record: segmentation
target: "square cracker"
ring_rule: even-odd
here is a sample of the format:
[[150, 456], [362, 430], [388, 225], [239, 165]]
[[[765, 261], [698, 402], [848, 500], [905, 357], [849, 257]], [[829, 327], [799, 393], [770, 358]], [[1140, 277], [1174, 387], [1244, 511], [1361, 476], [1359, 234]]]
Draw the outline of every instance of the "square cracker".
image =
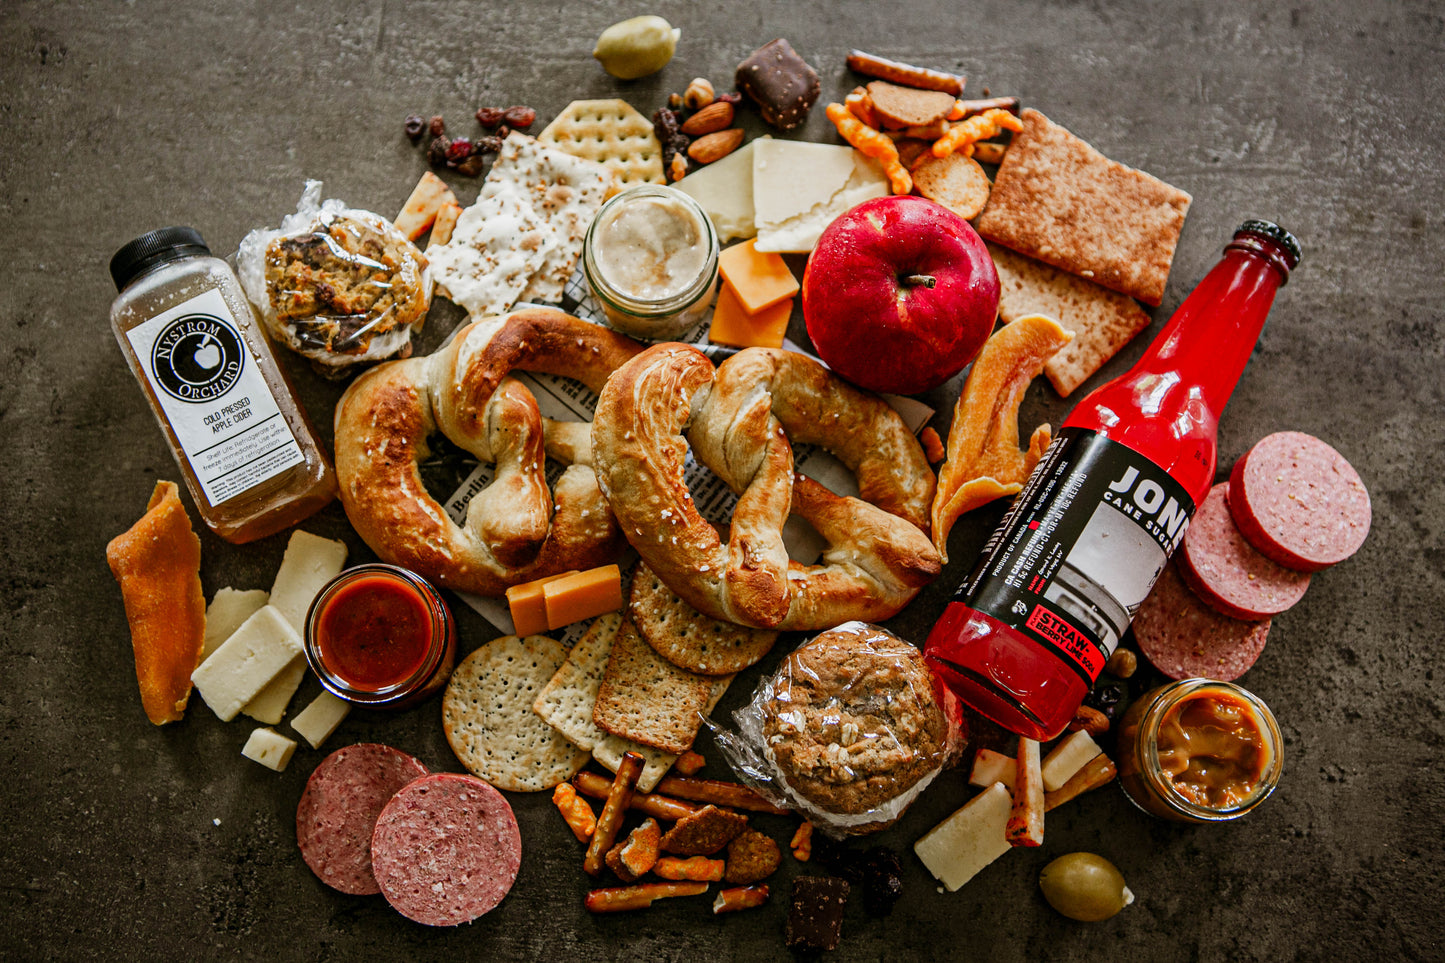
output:
[[1021, 112], [1023, 130], [1015, 134], [998, 171], [987, 207], [978, 218], [977, 230], [984, 238], [1157, 307], [1161, 303], [1177, 241], [1191, 200], [1190, 195], [1146, 173], [1110, 160], [1091, 146], [1034, 109]]
[[538, 135], [539, 142], [600, 164], [612, 171], [623, 188], [645, 183], [666, 184], [662, 159], [662, 148], [650, 121], [624, 100], [617, 99], [573, 101]]
[[537, 715], [575, 744], [590, 751], [608, 735], [593, 723], [593, 711], [602, 677], [608, 663], [613, 641], [623, 620], [621, 613], [610, 613], [598, 616], [573, 647], [564, 662], [536, 699], [533, 708]]
[[683, 753], [692, 745], [701, 723], [700, 715], [706, 708], [715, 680], [678, 668], [658, 655], [641, 637], [629, 619], [625, 620], [614, 639], [607, 667], [603, 674], [592, 718], [598, 727], [615, 735], [675, 754]]
[[[615, 773], [625, 753], [632, 752], [640, 754], [644, 760], [644, 768], [637, 784], [637, 791], [651, 792], [678, 759], [678, 754], [669, 753], [610, 734], [593, 746], [593, 759]], [[725, 693], [734, 676], [713, 678], [711, 692], [704, 713], [709, 715]]]
[[1034, 313], [1046, 315], [1074, 334], [1073, 340], [1044, 363], [1044, 372], [1059, 394], [1065, 398], [1151, 322], [1148, 313], [1133, 299], [991, 243], [987, 246], [996, 266], [1000, 283], [999, 315], [1004, 324]]

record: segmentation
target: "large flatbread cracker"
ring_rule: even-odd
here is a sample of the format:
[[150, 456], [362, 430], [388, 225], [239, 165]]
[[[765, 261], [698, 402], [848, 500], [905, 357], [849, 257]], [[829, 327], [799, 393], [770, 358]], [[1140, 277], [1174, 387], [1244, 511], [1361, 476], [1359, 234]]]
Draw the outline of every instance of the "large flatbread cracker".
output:
[[1191, 200], [1190, 195], [1146, 173], [1108, 159], [1090, 145], [1035, 110], [1025, 109], [1021, 114], [1023, 130], [1015, 134], [996, 175], [989, 202], [977, 221], [978, 232], [986, 239], [1155, 306], [1161, 303], [1177, 241]]
[[562, 644], [544, 636], [507, 636], [491, 641], [473, 651], [454, 671], [443, 698], [442, 713], [446, 739], [460, 762], [472, 773], [504, 791], [538, 791], [550, 789], [574, 775], [586, 764], [589, 753], [572, 743], [531, 711], [538, 693], [553, 676], [567, 655]]
[[538, 141], [574, 155], [599, 163], [613, 172], [623, 188], [645, 183], [666, 184], [661, 147], [650, 121], [624, 100], [617, 99], [573, 101], [539, 134]]
[[1005, 324], [1036, 313], [1052, 317], [1075, 338], [1044, 363], [1044, 372], [1060, 396], [1068, 396], [1151, 322], [1148, 314], [1134, 299], [990, 243], [988, 248], [996, 266], [1000, 283], [999, 316]]
[[658, 655], [642, 638], [629, 620], [624, 622], [613, 642], [608, 664], [602, 678], [593, 714], [595, 724], [610, 733], [678, 755], [690, 748], [701, 724], [701, 714], [706, 708], [715, 680], [680, 669]]

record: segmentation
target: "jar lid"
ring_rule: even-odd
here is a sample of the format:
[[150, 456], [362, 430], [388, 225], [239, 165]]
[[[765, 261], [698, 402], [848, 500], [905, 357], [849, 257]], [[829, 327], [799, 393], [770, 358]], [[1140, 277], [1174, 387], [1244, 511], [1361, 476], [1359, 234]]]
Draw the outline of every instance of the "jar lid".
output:
[[1273, 241], [1279, 245], [1285, 253], [1289, 270], [1293, 270], [1299, 263], [1302, 257], [1302, 250], [1298, 239], [1290, 232], [1274, 222], [1261, 219], [1248, 219], [1242, 223], [1236, 231], [1236, 235], [1241, 233], [1250, 234]]
[[198, 255], [205, 256], [212, 254], [198, 230], [190, 227], [178, 226], [154, 230], [132, 240], [117, 251], [110, 261], [109, 269], [118, 290], [122, 290], [142, 272], [157, 262]]

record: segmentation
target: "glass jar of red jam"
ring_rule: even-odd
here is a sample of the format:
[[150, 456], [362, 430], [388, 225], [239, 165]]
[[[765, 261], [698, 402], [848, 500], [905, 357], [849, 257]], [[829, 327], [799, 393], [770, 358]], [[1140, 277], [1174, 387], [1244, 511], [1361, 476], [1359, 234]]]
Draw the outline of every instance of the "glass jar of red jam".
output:
[[1121, 720], [1118, 729], [1118, 764], [1120, 783], [1129, 799], [1150, 815], [1180, 822], [1211, 823], [1236, 819], [1255, 808], [1273, 792], [1282, 774], [1282, 737], [1274, 715], [1260, 698], [1232, 683], [1197, 678], [1180, 681], [1153, 689], [1134, 702]]
[[439, 691], [447, 682], [455, 663], [456, 636], [454, 620], [443, 598], [425, 579], [404, 568], [378, 563], [352, 567], [336, 577], [316, 596], [306, 619], [305, 645], [307, 660], [325, 688], [338, 697], [369, 708], [406, 708]]

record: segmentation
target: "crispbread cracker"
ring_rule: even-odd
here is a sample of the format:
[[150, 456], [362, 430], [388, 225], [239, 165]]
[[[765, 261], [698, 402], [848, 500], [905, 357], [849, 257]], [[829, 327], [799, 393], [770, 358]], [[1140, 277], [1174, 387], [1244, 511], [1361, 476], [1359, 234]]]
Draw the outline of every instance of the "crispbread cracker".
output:
[[620, 613], [607, 613], [596, 618], [536, 699], [533, 708], [537, 715], [575, 744], [586, 750], [591, 750], [608, 734], [596, 726], [592, 718], [599, 685], [607, 664], [613, 640], [624, 618]]
[[559, 643], [543, 636], [506, 636], [487, 643], [470, 654], [455, 670], [445, 692], [442, 708], [443, 723], [448, 743], [466, 769], [498, 788], [510, 791], [537, 791], [549, 789], [571, 777], [585, 765], [589, 754], [570, 742], [531, 711], [537, 695], [565, 659], [567, 650]]
[[991, 186], [986, 174], [977, 161], [957, 151], [940, 158], [930, 156], [911, 172], [919, 194], [951, 210], [966, 220], [971, 220], [983, 210], [989, 198]]
[[988, 205], [978, 219], [977, 228], [982, 237], [1155, 306], [1161, 302], [1176, 245], [1192, 197], [1146, 173], [1112, 161], [1079, 138], [1033, 109], [1021, 112], [1023, 130], [1015, 134], [999, 168]]
[[1036, 313], [1054, 318], [1066, 330], [1073, 332], [1075, 338], [1044, 364], [1044, 372], [1060, 396], [1069, 395], [1151, 322], [1148, 313], [1133, 299], [990, 243], [988, 248], [997, 268], [1000, 284], [999, 318], [1006, 323]]
[[[593, 747], [593, 758], [615, 773], [625, 753], [634, 751], [644, 758], [644, 767], [636, 788], [643, 793], [652, 791], [678, 758], [677, 754], [668, 753], [610, 734]], [[710, 714], [725, 693], [734, 676], [715, 678], [704, 714]]]
[[625, 621], [614, 639], [607, 667], [603, 675], [593, 713], [593, 722], [607, 732], [669, 752], [680, 754], [691, 746], [700, 725], [700, 713], [705, 709], [714, 680], [676, 667], [656, 654], [641, 637], [630, 621]]
[[656, 653], [677, 667], [703, 675], [714, 676], [731, 674], [753, 665], [771, 650], [778, 636], [776, 631], [750, 628], [716, 620], [699, 612], [671, 591], [644, 562], [639, 562], [633, 573], [628, 605], [628, 614], [637, 631]]
[[538, 136], [539, 142], [600, 164], [613, 172], [623, 188], [645, 183], [665, 184], [661, 146], [649, 121], [628, 103], [619, 99], [572, 101]]

